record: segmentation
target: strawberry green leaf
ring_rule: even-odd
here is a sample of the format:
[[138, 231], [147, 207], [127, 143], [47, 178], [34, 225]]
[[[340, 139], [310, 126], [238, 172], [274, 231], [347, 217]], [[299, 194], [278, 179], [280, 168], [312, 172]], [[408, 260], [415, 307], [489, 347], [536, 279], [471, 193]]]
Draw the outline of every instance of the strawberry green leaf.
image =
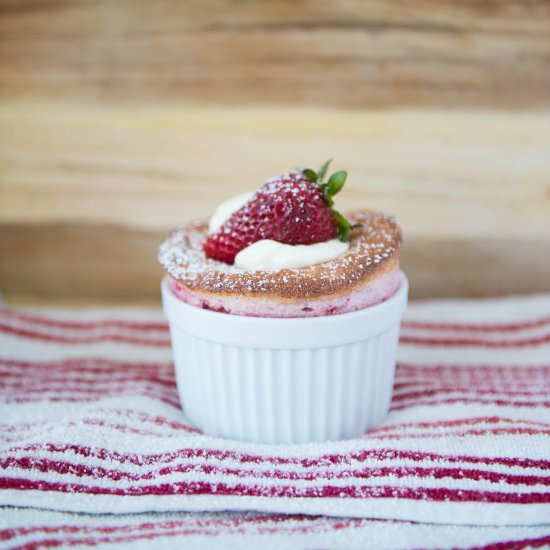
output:
[[313, 183], [317, 183], [319, 180], [318, 174], [312, 170], [307, 168], [302, 170], [303, 175], [309, 180]]
[[340, 241], [345, 242], [349, 242], [349, 235], [351, 227], [349, 222], [342, 214], [338, 212], [333, 210], [333, 214], [336, 221], [337, 227], [337, 235]]
[[327, 172], [329, 166], [332, 161], [332, 159], [327, 160], [317, 172], [318, 176], [318, 181], [321, 182], [323, 181]]
[[332, 196], [336, 195], [343, 187], [347, 178], [347, 171], [338, 171], [331, 175], [328, 181], [328, 195]]

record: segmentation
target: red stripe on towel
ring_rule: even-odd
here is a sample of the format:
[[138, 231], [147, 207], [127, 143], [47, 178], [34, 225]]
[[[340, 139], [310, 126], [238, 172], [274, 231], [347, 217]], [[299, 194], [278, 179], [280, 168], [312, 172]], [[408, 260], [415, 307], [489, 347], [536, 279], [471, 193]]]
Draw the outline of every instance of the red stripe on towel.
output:
[[482, 546], [477, 546], [470, 549], [471, 550], [523, 550], [527, 548], [541, 548], [550, 546], [550, 535], [541, 537], [516, 540], [511, 540], [492, 543]]
[[227, 483], [212, 483], [200, 481], [182, 482], [137, 487], [133, 486], [124, 489], [120, 488], [34, 480], [22, 478], [0, 478], [0, 489], [54, 491], [64, 493], [97, 494], [125, 496], [186, 494], [184, 495], [229, 495], [238, 496], [304, 498], [399, 498], [414, 500], [425, 500], [451, 502], [472, 502], [526, 504], [550, 503], [550, 493], [532, 492], [515, 492], [509, 493], [466, 489], [436, 488], [423, 487], [419, 488], [388, 486], [322, 486], [301, 488], [283, 485], [271, 486], [249, 486], [242, 483], [235, 484]]
[[483, 416], [485, 417], [462, 418], [454, 420], [425, 421], [421, 422], [405, 422], [378, 427], [368, 433], [374, 434], [380, 432], [411, 428], [430, 428], [437, 429], [443, 427], [449, 427], [470, 426], [482, 424], [495, 424], [530, 425], [540, 427], [548, 427], [547, 423], [528, 420], [517, 420], [509, 418], [496, 416]]
[[508, 332], [521, 331], [550, 325], [550, 317], [544, 317], [539, 319], [527, 320], [522, 322], [508, 323], [486, 323], [488, 324], [476, 323], [436, 322], [418, 321], [404, 320], [401, 325], [403, 328], [420, 329], [438, 331], [462, 331], [485, 332]]
[[164, 347], [170, 347], [171, 344], [169, 339], [135, 337], [116, 334], [110, 334], [106, 333], [102, 335], [92, 336], [62, 336], [58, 334], [53, 334], [45, 332], [40, 332], [33, 330], [14, 327], [6, 324], [0, 323], [0, 332], [26, 339], [64, 344], [78, 345], [100, 343], [106, 341], [143, 346]]
[[498, 348], [507, 348], [540, 346], [545, 344], [550, 343], [550, 334], [542, 336], [511, 340], [486, 340], [478, 338], [434, 338], [436, 337], [425, 338], [414, 336], [401, 335], [399, 340], [401, 344], [432, 347], [475, 347]]
[[55, 453], [69, 452], [82, 456], [138, 465], [167, 464], [177, 459], [188, 458], [204, 458], [222, 460], [236, 460], [242, 463], [250, 463], [261, 464], [265, 463], [286, 465], [291, 464], [306, 468], [332, 467], [339, 464], [349, 464], [353, 461], [405, 459], [417, 462], [426, 460], [443, 462], [451, 464], [456, 463], [495, 465], [495, 464], [513, 468], [534, 468], [546, 471], [550, 470], [550, 460], [515, 457], [478, 456], [468, 455], [448, 455], [436, 453], [395, 449], [391, 448], [379, 449], [369, 449], [341, 454], [329, 454], [307, 458], [270, 455], [263, 456], [230, 450], [209, 448], [205, 446], [197, 448], [182, 448], [172, 452], [149, 454], [122, 453], [104, 448], [92, 447], [76, 444], [63, 444], [43, 443], [20, 446], [15, 446], [5, 451], [1, 451], [0, 455], [8, 453], [37, 451]]
[[[53, 527], [45, 526], [0, 531], [0, 540], [10, 540], [16, 537], [22, 537], [38, 534], [55, 535], [59, 534], [76, 535], [88, 535], [84, 537], [45, 538], [25, 543], [14, 548], [26, 549], [47, 548], [64, 545], [70, 546], [84, 544], [91, 546], [102, 545], [108, 543], [125, 543], [173, 536], [202, 535], [207, 536], [257, 534], [308, 534], [359, 528], [364, 522], [359, 519], [348, 519], [324, 518], [315, 516], [272, 514], [265, 514], [257, 516], [248, 514], [229, 518], [195, 517], [182, 521], [175, 520], [167, 521], [147, 522], [135, 525], [107, 526], [102, 527], [65, 525]], [[379, 523], [386, 520], [374, 520]]]
[[395, 404], [392, 403], [390, 410], [394, 411], [398, 411], [409, 408], [415, 407], [419, 407], [461, 404], [470, 404], [491, 405], [507, 407], [530, 408], [545, 408], [550, 407], [550, 401], [536, 401], [501, 399], [486, 399], [476, 398], [458, 397], [454, 398], [427, 400], [413, 400], [409, 403]]
[[155, 331], [168, 332], [168, 326], [166, 322], [131, 321], [116, 319], [106, 319], [85, 321], [63, 320], [58, 318], [45, 315], [30, 314], [20, 311], [5, 309], [0, 311], [0, 318], [15, 319], [33, 324], [37, 324], [43, 326], [55, 327], [73, 330], [90, 330], [90, 328], [110, 328], [131, 330], [146, 331], [146, 332]]
[[[223, 467], [214, 463], [206, 464], [191, 463], [161, 468], [157, 471], [149, 470], [141, 474], [137, 474], [96, 465], [88, 466], [63, 460], [44, 459], [32, 456], [16, 457], [0, 458], [0, 467], [5, 469], [14, 468], [31, 472], [54, 473], [63, 475], [70, 474], [81, 478], [100, 479], [135, 481], [160, 479], [164, 476], [175, 473], [199, 473], [207, 475], [222, 475], [240, 478], [314, 481], [318, 479], [358, 479], [390, 476], [400, 478], [412, 477], [417, 478], [462, 480], [467, 479], [488, 481], [494, 483], [505, 483], [510, 485], [545, 486], [550, 487], [550, 478], [542, 476], [510, 474], [484, 470], [444, 467], [381, 466], [372, 468], [362, 466], [354, 469], [347, 469], [335, 471], [327, 470], [323, 472], [311, 471], [302, 472], [276, 469], [266, 471], [240, 467]], [[1, 483], [4, 478], [0, 478]]]

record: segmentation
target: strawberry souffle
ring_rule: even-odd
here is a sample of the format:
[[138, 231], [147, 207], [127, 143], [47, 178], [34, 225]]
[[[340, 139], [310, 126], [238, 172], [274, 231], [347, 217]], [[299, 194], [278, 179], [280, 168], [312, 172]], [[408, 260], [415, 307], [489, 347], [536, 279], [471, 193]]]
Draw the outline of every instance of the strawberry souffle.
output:
[[342, 190], [348, 174], [342, 170], [327, 177], [328, 161], [316, 172], [310, 169], [297, 169], [269, 180], [254, 193], [243, 194], [221, 204], [209, 221], [196, 221], [172, 233], [160, 247], [159, 260], [167, 274], [161, 285], [164, 310], [169, 322], [178, 390], [185, 416], [207, 435], [258, 443], [293, 444], [357, 437], [383, 421], [388, 412], [392, 393], [400, 321], [407, 302], [408, 281], [398, 267], [402, 235], [394, 218], [371, 210], [354, 211], [345, 217], [334, 208], [334, 196]]
[[373, 306], [392, 296], [400, 285], [399, 255], [402, 238], [400, 229], [393, 217], [374, 211], [358, 211], [350, 213], [347, 219], [333, 209], [333, 196], [341, 189], [346, 178], [344, 172], [337, 172], [325, 183], [321, 183], [327, 168], [323, 167], [318, 173], [308, 170], [297, 170], [269, 180], [255, 194], [244, 194], [221, 205], [209, 223], [205, 221], [194, 222], [172, 233], [160, 247], [159, 261], [170, 277], [170, 288], [179, 299], [191, 305], [224, 313], [257, 317], [314, 317], [345, 313]]

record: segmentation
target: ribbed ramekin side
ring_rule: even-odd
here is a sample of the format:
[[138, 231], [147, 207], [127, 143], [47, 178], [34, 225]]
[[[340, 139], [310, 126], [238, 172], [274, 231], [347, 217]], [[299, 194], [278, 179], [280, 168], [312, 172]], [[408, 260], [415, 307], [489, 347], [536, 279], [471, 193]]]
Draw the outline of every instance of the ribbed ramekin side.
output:
[[279, 350], [245, 348], [206, 341], [187, 334], [177, 329], [172, 331], [175, 364], [179, 392], [185, 414], [195, 425], [210, 435], [240, 440], [273, 443], [297, 443], [332, 440], [355, 437], [380, 423], [386, 415], [389, 407], [393, 383], [398, 329], [397, 327], [364, 341], [338, 346], [296, 350]]

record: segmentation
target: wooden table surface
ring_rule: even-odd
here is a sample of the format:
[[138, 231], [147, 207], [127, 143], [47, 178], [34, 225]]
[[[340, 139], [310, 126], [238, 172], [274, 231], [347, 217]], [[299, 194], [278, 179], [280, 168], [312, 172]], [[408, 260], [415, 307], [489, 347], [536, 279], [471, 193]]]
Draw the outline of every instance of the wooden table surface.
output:
[[360, 207], [382, 209], [396, 214], [404, 229], [403, 266], [411, 281], [412, 297], [482, 296], [550, 290], [550, 3], [541, 0], [518, 3], [510, 1], [323, 2], [317, 1], [264, 3], [144, 1], [3, 1], [0, 5], [0, 287], [10, 303], [123, 303], [132, 304], [157, 303], [161, 271], [155, 261], [157, 245], [170, 229], [198, 216], [207, 216], [219, 201], [258, 186], [268, 177], [298, 165], [318, 165], [328, 158], [351, 175], [337, 203], [342, 210]]

